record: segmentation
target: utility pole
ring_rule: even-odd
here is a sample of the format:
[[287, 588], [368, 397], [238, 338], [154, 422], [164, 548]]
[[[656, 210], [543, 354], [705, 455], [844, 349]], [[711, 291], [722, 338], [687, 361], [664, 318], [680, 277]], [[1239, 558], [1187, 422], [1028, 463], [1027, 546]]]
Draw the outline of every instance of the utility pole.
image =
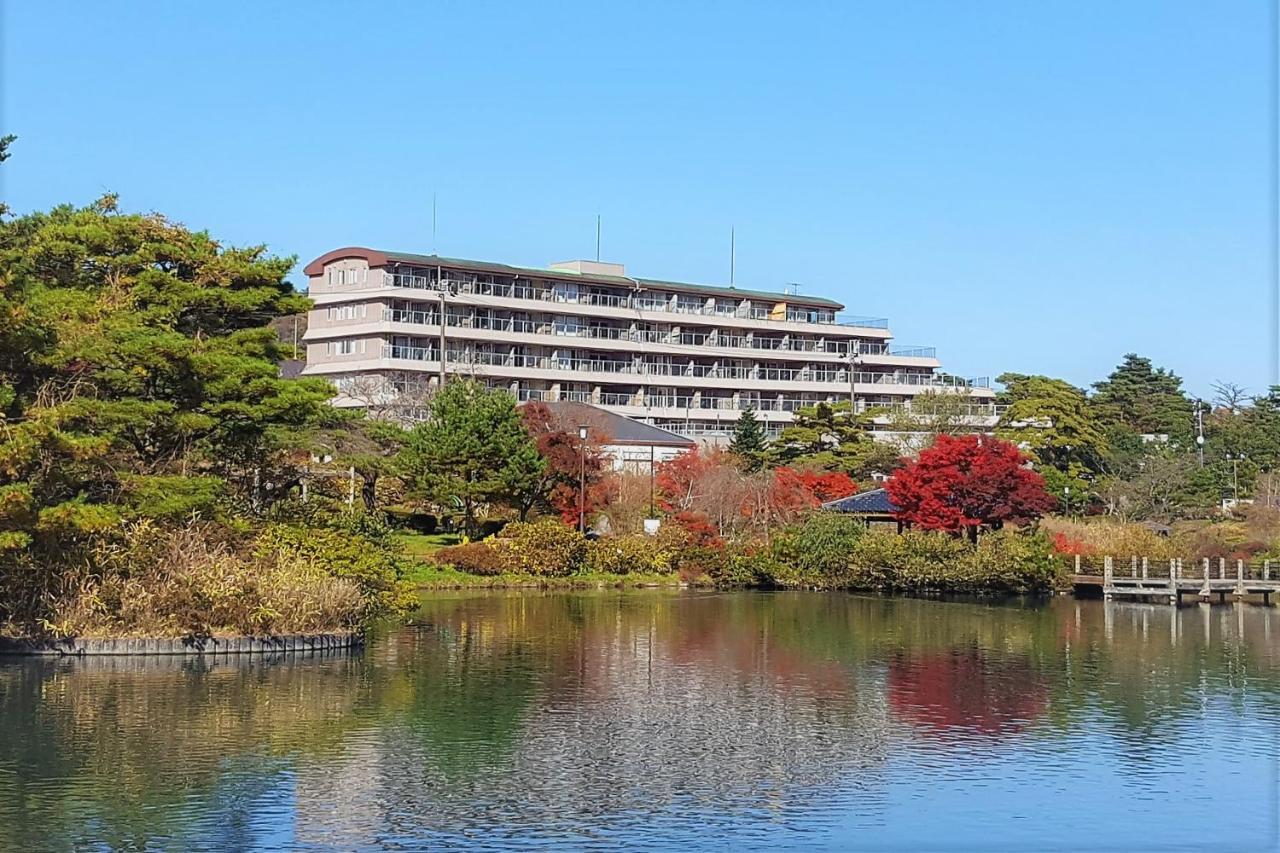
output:
[[440, 333], [439, 337], [440, 349], [440, 363], [439, 386], [443, 388], [447, 380], [447, 307], [446, 298], [448, 287], [442, 277], [442, 268], [438, 263], [437, 268], [437, 284], [440, 302]]

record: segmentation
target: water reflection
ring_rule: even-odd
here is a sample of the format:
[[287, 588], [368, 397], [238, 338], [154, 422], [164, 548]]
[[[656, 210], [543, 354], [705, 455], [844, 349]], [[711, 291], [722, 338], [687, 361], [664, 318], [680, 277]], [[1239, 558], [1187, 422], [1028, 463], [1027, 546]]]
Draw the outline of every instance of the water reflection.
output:
[[[385, 630], [361, 654], [267, 659], [24, 661], [0, 663], [0, 849], [158, 848], [295, 846], [320, 848], [553, 846], [558, 844], [750, 846], [932, 843], [947, 846], [1036, 839], [1039, 845], [1098, 843], [1265, 839], [1273, 826], [1278, 683], [1274, 609], [1249, 606], [1182, 608], [1060, 600], [1041, 606], [970, 604], [806, 594], [611, 593], [444, 595], [427, 599], [409, 627]], [[1160, 815], [1175, 794], [1184, 807], [1233, 809], [1231, 826], [1176, 830]], [[1041, 805], [1056, 790], [1093, 810], [1085, 825], [1072, 810]], [[966, 795], [976, 788], [1001, 794], [976, 803]]]

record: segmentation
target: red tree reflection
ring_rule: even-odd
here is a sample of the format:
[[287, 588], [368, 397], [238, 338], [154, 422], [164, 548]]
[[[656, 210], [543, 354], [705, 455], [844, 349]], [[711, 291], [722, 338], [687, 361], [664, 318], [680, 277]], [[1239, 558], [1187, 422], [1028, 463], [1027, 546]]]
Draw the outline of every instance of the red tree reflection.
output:
[[898, 715], [933, 733], [958, 730], [987, 735], [1011, 734], [1022, 730], [1046, 709], [1048, 690], [1043, 680], [1026, 661], [989, 658], [978, 649], [955, 649], [893, 659], [889, 665], [888, 684], [889, 703]]

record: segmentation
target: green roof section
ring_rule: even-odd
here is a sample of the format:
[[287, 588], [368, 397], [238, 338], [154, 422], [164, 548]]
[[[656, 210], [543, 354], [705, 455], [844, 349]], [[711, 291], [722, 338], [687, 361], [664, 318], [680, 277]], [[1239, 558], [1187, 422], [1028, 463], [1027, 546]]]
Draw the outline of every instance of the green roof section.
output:
[[617, 286], [675, 290], [684, 292], [744, 299], [766, 299], [774, 302], [842, 310], [843, 304], [826, 298], [781, 292], [752, 290], [720, 285], [707, 285], [663, 280], [580, 272], [574, 270], [518, 266], [499, 263], [403, 252], [381, 251], [389, 261], [425, 266], [440, 265], [505, 275], [526, 275], [535, 274], [541, 277], [570, 280], [574, 279]]

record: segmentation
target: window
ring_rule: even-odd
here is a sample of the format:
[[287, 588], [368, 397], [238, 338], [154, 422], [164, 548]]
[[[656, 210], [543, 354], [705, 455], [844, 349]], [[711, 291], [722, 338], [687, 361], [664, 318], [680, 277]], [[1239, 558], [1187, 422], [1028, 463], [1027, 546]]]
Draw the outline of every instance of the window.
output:
[[328, 307], [327, 316], [329, 321], [344, 320], [362, 319], [367, 317], [367, 303], [361, 303]]
[[348, 355], [358, 353], [362, 354], [366, 352], [366, 343], [364, 340], [345, 339], [333, 342], [329, 342], [328, 349], [329, 354]]
[[348, 269], [332, 268], [327, 271], [328, 283], [332, 286], [338, 287], [345, 286], [354, 286], [363, 283], [367, 281], [367, 269]]

